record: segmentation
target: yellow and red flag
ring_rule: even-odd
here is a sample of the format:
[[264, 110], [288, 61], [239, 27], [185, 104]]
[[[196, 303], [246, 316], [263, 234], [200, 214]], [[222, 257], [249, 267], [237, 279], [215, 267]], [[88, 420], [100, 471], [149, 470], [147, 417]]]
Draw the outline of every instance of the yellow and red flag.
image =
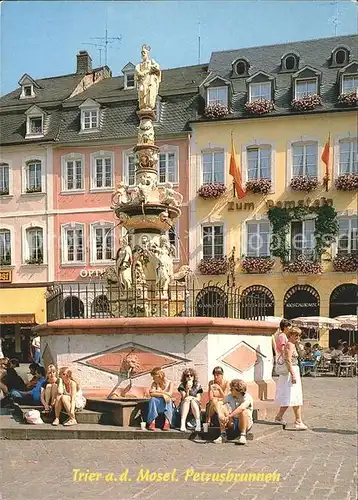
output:
[[329, 174], [329, 169], [330, 149], [330, 133], [328, 137], [328, 138], [323, 150], [322, 154], [321, 159], [325, 164], [326, 166], [324, 180], [326, 188], [326, 191], [328, 191], [328, 183], [330, 179]]
[[236, 195], [239, 199], [245, 198], [246, 192], [242, 186], [242, 182], [240, 169], [236, 161], [236, 153], [233, 138], [232, 136], [231, 141], [231, 149], [230, 168], [229, 172], [232, 177], [233, 176]]

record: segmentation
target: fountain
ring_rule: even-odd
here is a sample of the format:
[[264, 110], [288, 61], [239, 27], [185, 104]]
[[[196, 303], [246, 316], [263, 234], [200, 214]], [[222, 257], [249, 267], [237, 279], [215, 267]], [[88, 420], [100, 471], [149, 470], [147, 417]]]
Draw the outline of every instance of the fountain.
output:
[[106, 272], [107, 284], [102, 287], [101, 297], [106, 296], [107, 305], [101, 318], [65, 319], [63, 312], [63, 293], [54, 294], [51, 299], [56, 302], [55, 315], [48, 313], [48, 323], [34, 328], [41, 336], [42, 355], [45, 364], [53, 362], [60, 366], [70, 366], [80, 380], [86, 396], [127, 398], [128, 402], [134, 398], [144, 398], [151, 382], [150, 371], [155, 366], [162, 366], [171, 380], [179, 381], [183, 369], [188, 365], [196, 367], [201, 385], [206, 386], [215, 365], [225, 366], [225, 374], [228, 379], [244, 378], [253, 396], [262, 399], [272, 398], [274, 387], [272, 379], [272, 335], [277, 327], [267, 322], [236, 319], [237, 305], [233, 303], [226, 306], [231, 317], [195, 317], [188, 295], [188, 282], [191, 278], [189, 266], [184, 266], [175, 274], [173, 266], [174, 249], [170, 243], [168, 233], [180, 216], [183, 197], [170, 183], [163, 185], [158, 184], [158, 170], [159, 148], [156, 144], [153, 124], [156, 100], [161, 79], [160, 67], [149, 55], [150, 48], [144, 44], [141, 51], [142, 61], [135, 68], [139, 107], [137, 113], [139, 120], [137, 144], [134, 148], [136, 169], [134, 186], [119, 184], [112, 198], [112, 208], [122, 229], [115, 266]]

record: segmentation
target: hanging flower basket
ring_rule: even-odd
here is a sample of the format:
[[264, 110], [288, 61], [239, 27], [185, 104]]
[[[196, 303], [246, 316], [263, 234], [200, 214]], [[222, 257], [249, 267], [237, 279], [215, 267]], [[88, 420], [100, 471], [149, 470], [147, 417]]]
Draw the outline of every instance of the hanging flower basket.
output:
[[205, 108], [205, 110], [204, 114], [206, 118], [212, 119], [216, 119], [224, 117], [228, 115], [229, 113], [228, 107], [222, 104], [217, 103], [217, 104], [210, 105]]
[[358, 255], [356, 254], [337, 254], [333, 260], [333, 266], [335, 271], [340, 272], [357, 272], [358, 270]]
[[341, 94], [338, 98], [338, 102], [344, 106], [349, 107], [353, 107], [358, 105], [358, 98], [357, 91], [353, 91], [353, 92]]
[[316, 94], [311, 95], [305, 96], [299, 99], [293, 99], [291, 103], [291, 106], [293, 110], [298, 111], [303, 111], [312, 110], [316, 108], [317, 107], [322, 105], [322, 100], [320, 96]]
[[340, 175], [335, 181], [335, 185], [337, 190], [344, 191], [357, 191], [358, 189], [358, 174], [356, 173], [351, 173], [353, 174], [348, 174]]
[[305, 256], [299, 255], [295, 261], [285, 264], [283, 268], [284, 272], [292, 273], [307, 274], [321, 274], [322, 270], [322, 266], [320, 262], [315, 262], [304, 257]]
[[200, 187], [197, 194], [201, 197], [205, 199], [213, 198], [217, 198], [219, 197], [226, 192], [227, 189], [225, 185], [221, 183], [208, 183], [210, 184], [205, 184]]
[[265, 179], [257, 179], [255, 180], [251, 180], [246, 183], [246, 191], [249, 191], [255, 194], [267, 194], [270, 192], [271, 188], [271, 180]]
[[0, 196], [3, 195], [9, 195], [9, 189], [1, 189], [0, 192]]
[[220, 258], [216, 258], [202, 259], [199, 264], [198, 268], [201, 274], [206, 275], [222, 275], [228, 273], [228, 261], [226, 257], [222, 257]]
[[262, 98], [251, 102], [247, 102], [245, 105], [245, 110], [248, 114], [255, 115], [260, 115], [265, 114], [270, 112], [274, 109], [274, 105], [272, 101], [265, 99]]
[[274, 260], [269, 257], [251, 257], [245, 256], [241, 262], [241, 266], [243, 270], [250, 274], [264, 274], [269, 272], [273, 268], [274, 264]]
[[309, 192], [314, 190], [317, 189], [318, 185], [318, 181], [317, 177], [299, 176], [292, 178], [291, 183], [290, 181], [290, 186], [293, 191], [300, 191]]

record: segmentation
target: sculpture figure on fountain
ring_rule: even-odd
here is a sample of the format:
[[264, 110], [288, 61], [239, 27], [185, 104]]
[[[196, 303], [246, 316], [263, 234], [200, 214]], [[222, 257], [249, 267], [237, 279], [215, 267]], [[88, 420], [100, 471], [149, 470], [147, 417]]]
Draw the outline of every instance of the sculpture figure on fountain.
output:
[[132, 256], [132, 252], [131, 248], [128, 243], [128, 239], [126, 237], [122, 237], [119, 241], [119, 248], [117, 252], [116, 259], [116, 270], [121, 288], [128, 290], [132, 288], [132, 268], [131, 270], [133, 260]]
[[136, 65], [135, 70], [135, 77], [138, 91], [139, 109], [142, 110], [155, 110], [157, 94], [158, 96], [159, 85], [161, 81], [161, 72], [159, 64], [154, 61], [154, 59], [150, 59], [149, 55], [150, 47], [143, 45], [141, 50], [142, 62]]

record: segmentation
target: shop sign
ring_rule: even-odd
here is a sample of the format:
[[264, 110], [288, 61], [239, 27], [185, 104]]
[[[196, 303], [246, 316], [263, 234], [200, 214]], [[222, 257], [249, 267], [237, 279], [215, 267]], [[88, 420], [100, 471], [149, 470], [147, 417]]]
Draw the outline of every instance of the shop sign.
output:
[[266, 204], [266, 208], [269, 209], [274, 207], [281, 208], [291, 209], [297, 207], [313, 207], [318, 208], [321, 206], [333, 206], [333, 199], [328, 199], [324, 197], [320, 197], [322, 198], [314, 200], [313, 201], [309, 198], [302, 200], [295, 201], [293, 200], [278, 201], [276, 202], [273, 200], [267, 200]]
[[286, 307], [291, 308], [299, 307], [316, 308], [318, 304], [316, 303], [318, 302], [310, 303], [304, 303], [306, 302], [298, 303], [292, 303], [288, 302], [284, 305], [286, 305]]
[[84, 269], [80, 271], [80, 277], [83, 278], [90, 278], [94, 277], [98, 278], [102, 277], [106, 270], [104, 269], [96, 269], [94, 270]]
[[12, 281], [12, 270], [6, 270], [0, 269], [0, 282], [3, 283], [11, 283]]
[[244, 202], [246, 203], [240, 202], [231, 201], [227, 204], [229, 212], [230, 211], [239, 210], [239, 211], [244, 210], [254, 210], [255, 205], [254, 204], [253, 202]]

